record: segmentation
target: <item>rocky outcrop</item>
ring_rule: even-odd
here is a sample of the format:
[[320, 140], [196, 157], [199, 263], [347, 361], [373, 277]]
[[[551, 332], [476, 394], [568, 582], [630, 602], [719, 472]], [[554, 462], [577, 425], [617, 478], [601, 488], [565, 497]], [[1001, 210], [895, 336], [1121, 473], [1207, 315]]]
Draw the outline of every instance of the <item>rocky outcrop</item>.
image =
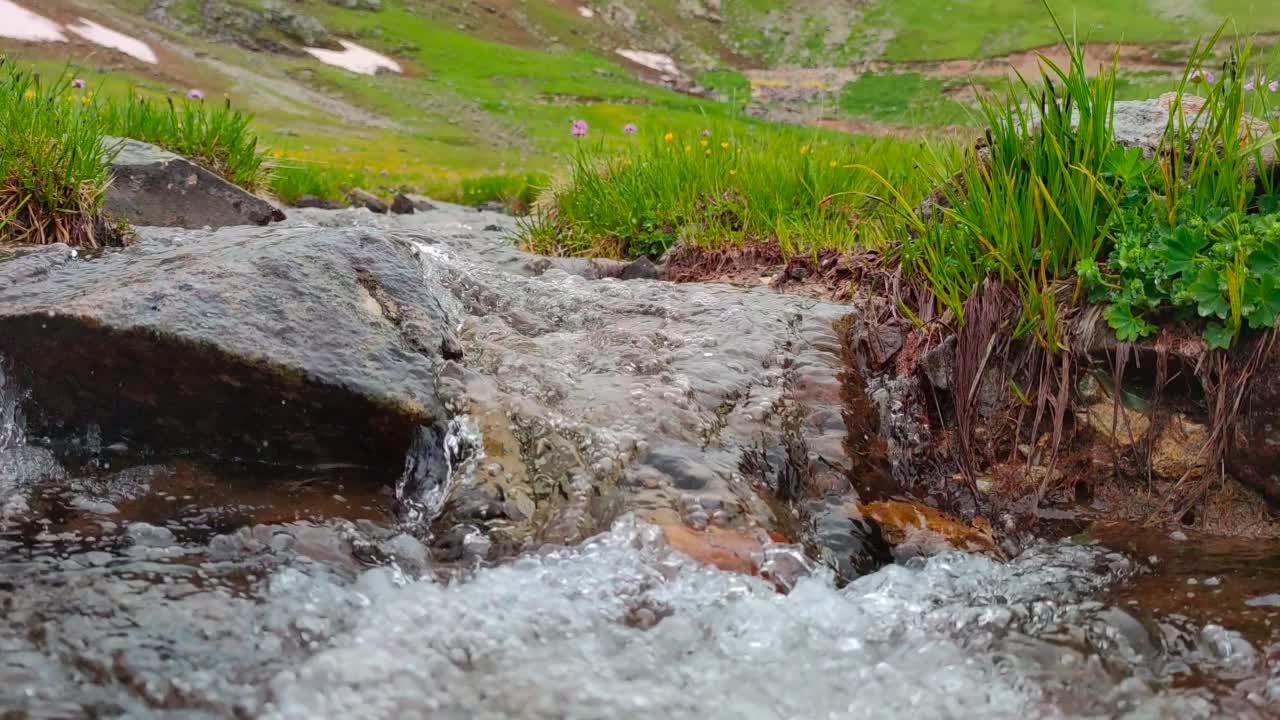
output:
[[136, 226], [155, 226], [189, 228], [218, 228], [236, 225], [263, 225], [285, 219], [284, 213], [268, 201], [251, 194], [185, 158], [152, 145], [131, 139], [108, 138], [105, 142], [120, 149], [112, 164], [112, 181], [105, 194], [105, 207], [112, 214]]
[[[333, 38], [319, 20], [298, 10], [293, 0], [263, 0], [256, 6], [230, 0], [193, 0], [183, 3], [180, 10], [175, 0], [153, 0], [145, 15], [151, 20], [184, 32], [197, 32], [205, 37], [224, 42], [231, 42], [251, 50], [299, 54], [299, 45], [337, 48]], [[350, 0], [360, 4], [375, 3], [379, 0]]]
[[12, 376], [24, 391], [29, 436], [57, 438], [99, 429], [104, 445], [123, 439], [129, 446], [196, 453], [224, 458], [302, 465], [340, 463], [400, 468], [411, 440], [421, 426], [435, 426], [444, 419], [434, 384], [437, 366], [459, 351], [438, 299], [439, 288], [424, 278], [408, 247], [385, 234], [366, 230], [297, 227], [270, 230], [230, 228], [210, 233], [184, 233], [148, 228], [133, 247], [92, 259], [75, 259], [66, 246], [52, 246], [0, 264], [0, 353], [12, 366]]

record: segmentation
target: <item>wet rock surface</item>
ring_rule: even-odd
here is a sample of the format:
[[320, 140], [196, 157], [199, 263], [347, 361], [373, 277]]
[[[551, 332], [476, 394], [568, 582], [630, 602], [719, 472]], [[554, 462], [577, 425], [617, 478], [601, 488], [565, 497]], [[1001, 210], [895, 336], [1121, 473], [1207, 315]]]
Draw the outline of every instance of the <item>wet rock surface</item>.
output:
[[341, 462], [399, 468], [415, 428], [443, 421], [435, 380], [436, 369], [456, 351], [456, 339], [439, 301], [446, 291], [423, 277], [408, 246], [382, 234], [353, 229], [280, 228], [273, 230], [240, 228], [185, 234], [163, 229], [141, 229], [142, 240], [130, 248], [91, 259], [74, 258], [68, 249], [56, 246], [0, 265], [0, 352], [11, 365], [13, 378], [25, 391], [28, 431], [37, 436], [66, 437], [98, 428], [108, 445], [117, 441], [158, 449], [196, 452], [225, 458], [308, 464]]
[[[425, 277], [449, 290], [448, 312], [457, 319], [462, 356], [443, 371], [441, 385], [455, 411], [468, 417], [484, 447], [458, 485], [488, 494], [497, 516], [480, 523], [499, 546], [530, 541], [574, 542], [595, 533], [610, 518], [626, 511], [665, 525], [680, 524], [701, 532], [710, 526], [746, 532], [775, 529], [782, 524], [769, 505], [779, 478], [789, 472], [824, 476], [823, 492], [850, 493], [841, 397], [843, 364], [835, 323], [847, 310], [803, 298], [715, 285], [681, 285], [643, 280], [589, 279], [548, 260], [515, 251], [502, 233], [475, 232], [491, 224], [509, 230], [514, 220], [494, 213], [457, 213], [444, 205], [440, 211], [409, 216], [374, 216], [366, 212], [300, 213], [295, 222], [333, 225], [373, 223], [416, 244]], [[784, 435], [806, 435], [805, 447], [788, 450]], [[749, 454], [761, 459], [749, 472], [741, 467]]]
[[191, 228], [217, 228], [236, 225], [264, 225], [285, 219], [284, 213], [269, 202], [242, 189], [189, 160], [149, 144], [130, 139], [108, 138], [105, 142], [120, 149], [111, 167], [113, 179], [105, 194], [105, 207], [110, 213], [134, 225]]

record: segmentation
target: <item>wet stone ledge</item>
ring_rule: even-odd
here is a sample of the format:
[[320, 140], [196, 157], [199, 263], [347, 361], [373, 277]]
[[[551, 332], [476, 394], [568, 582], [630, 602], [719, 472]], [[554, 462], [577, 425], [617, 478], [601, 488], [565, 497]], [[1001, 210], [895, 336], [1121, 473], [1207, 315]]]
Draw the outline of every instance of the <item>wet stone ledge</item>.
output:
[[81, 435], [97, 425], [105, 442], [242, 460], [305, 465], [333, 463], [401, 467], [414, 428], [443, 421], [443, 413], [436, 395], [435, 372], [442, 355], [455, 345], [432, 283], [422, 279], [420, 267], [399, 241], [378, 233], [348, 229], [238, 227], [210, 233], [147, 229], [135, 246], [91, 259], [74, 258], [69, 248], [54, 246], [0, 264], [0, 350], [24, 396], [28, 435], [35, 437]]

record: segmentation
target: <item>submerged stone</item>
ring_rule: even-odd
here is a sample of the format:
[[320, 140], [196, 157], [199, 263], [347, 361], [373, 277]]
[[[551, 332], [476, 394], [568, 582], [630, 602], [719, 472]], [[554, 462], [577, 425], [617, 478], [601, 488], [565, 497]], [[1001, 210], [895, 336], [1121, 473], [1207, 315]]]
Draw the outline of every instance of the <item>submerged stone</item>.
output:
[[66, 249], [57, 247], [0, 264], [0, 354], [12, 364], [17, 385], [27, 391], [24, 403], [30, 436], [66, 436], [100, 425], [104, 444], [120, 440], [153, 448], [197, 452], [226, 458], [302, 464], [337, 462], [400, 467], [415, 428], [441, 421], [443, 414], [436, 396], [435, 371], [442, 352], [456, 343], [437, 298], [438, 287], [422, 278], [420, 266], [403, 243], [385, 234], [363, 230], [298, 227], [269, 230], [242, 228], [192, 234], [149, 229], [135, 246], [92, 259], [66, 260]]

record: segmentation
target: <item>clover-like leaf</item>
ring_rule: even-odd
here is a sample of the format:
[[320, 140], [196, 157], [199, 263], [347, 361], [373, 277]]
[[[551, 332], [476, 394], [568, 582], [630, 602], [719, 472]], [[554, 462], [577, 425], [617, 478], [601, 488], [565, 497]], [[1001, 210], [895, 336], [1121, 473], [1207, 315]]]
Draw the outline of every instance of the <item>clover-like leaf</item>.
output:
[[1131, 342], [1151, 334], [1156, 329], [1140, 317], [1134, 315], [1130, 306], [1125, 303], [1117, 303], [1109, 306], [1104, 313], [1110, 327], [1115, 331], [1117, 339], [1123, 342]]
[[1187, 295], [1197, 306], [1197, 310], [1202, 317], [1215, 316], [1221, 319], [1225, 319], [1230, 311], [1230, 306], [1224, 295], [1222, 277], [1219, 271], [1211, 267], [1201, 268], [1196, 278], [1187, 288]]
[[1280, 244], [1272, 242], [1264, 242], [1259, 248], [1249, 255], [1248, 264], [1251, 273], [1258, 276], [1280, 276]]
[[1180, 226], [1177, 230], [1167, 236], [1162, 244], [1162, 248], [1169, 274], [1176, 274], [1191, 273], [1194, 268], [1194, 260], [1201, 252], [1208, 243], [1208, 239], [1204, 233], [1194, 231], [1184, 226]]
[[1280, 282], [1275, 275], [1264, 275], [1258, 280], [1247, 283], [1245, 287], [1244, 300], [1246, 307], [1245, 317], [1250, 328], [1257, 329], [1267, 329], [1275, 326], [1277, 318], [1280, 317]]
[[1215, 322], [1209, 324], [1203, 332], [1202, 337], [1207, 343], [1210, 349], [1229, 349], [1233, 343], [1235, 336], [1235, 332], [1229, 327], [1222, 323]]

